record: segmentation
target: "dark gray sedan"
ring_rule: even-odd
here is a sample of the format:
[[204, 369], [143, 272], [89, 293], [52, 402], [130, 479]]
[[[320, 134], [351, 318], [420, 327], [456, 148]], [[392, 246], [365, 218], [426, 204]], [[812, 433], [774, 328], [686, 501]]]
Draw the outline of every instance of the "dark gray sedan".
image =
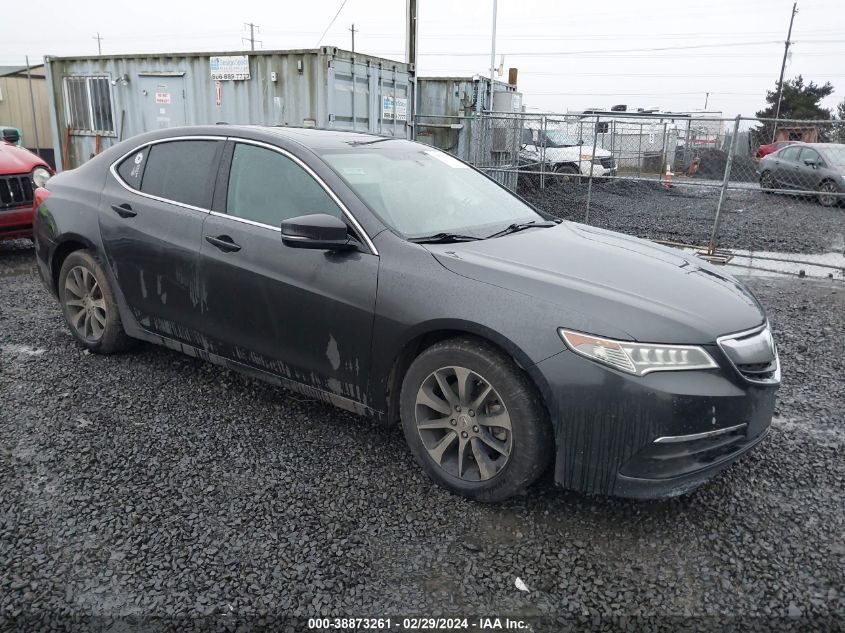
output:
[[761, 188], [765, 191], [784, 189], [796, 190], [815, 194], [820, 204], [829, 207], [841, 203], [845, 197], [845, 144], [819, 143], [796, 143], [782, 148], [776, 152], [768, 155], [759, 162], [758, 171]]
[[[555, 478], [563, 487], [639, 498], [678, 494], [698, 485], [767, 437], [780, 375], [776, 348], [764, 312], [750, 292], [724, 272], [692, 256], [625, 235], [558, 220], [541, 213], [486, 176], [448, 154], [420, 143], [348, 132], [222, 125], [157, 131], [119, 143], [77, 169], [57, 175], [38, 194], [35, 235], [39, 271], [79, 344], [95, 353], [115, 354], [141, 339], [229, 367], [390, 424], [400, 421], [412, 453], [425, 472], [444, 487], [477, 500], [500, 500], [521, 492], [553, 464]], [[344, 460], [345, 439], [326, 460]]]

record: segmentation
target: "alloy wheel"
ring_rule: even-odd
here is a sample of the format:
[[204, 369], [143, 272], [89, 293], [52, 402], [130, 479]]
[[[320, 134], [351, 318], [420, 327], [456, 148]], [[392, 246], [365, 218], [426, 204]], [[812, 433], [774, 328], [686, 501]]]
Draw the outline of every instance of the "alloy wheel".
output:
[[827, 207], [833, 206], [836, 203], [838, 191], [836, 185], [832, 182], [827, 181], [821, 184], [818, 197], [820, 204]]
[[74, 266], [67, 275], [64, 286], [64, 303], [67, 308], [69, 321], [80, 337], [91, 342], [96, 342], [102, 337], [106, 323], [106, 302], [98, 282], [92, 272], [84, 266]]
[[463, 367], [451, 366], [437, 369], [424, 380], [417, 393], [415, 412], [416, 427], [426, 451], [438, 466], [454, 477], [471, 482], [486, 481], [496, 476], [506, 465], [513, 449], [512, 426], [507, 407], [491, 384], [482, 375]]

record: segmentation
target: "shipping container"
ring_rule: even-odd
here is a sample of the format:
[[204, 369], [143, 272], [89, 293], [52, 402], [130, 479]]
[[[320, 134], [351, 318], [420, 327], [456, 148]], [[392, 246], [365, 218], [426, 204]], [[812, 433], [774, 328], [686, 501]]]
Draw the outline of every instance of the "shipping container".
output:
[[490, 79], [477, 75], [473, 77], [422, 77], [417, 79], [418, 99], [416, 122], [416, 139], [444, 150], [485, 170], [493, 178], [511, 188], [516, 186], [516, 174], [511, 171], [517, 167], [518, 159], [520, 123], [519, 119], [522, 108], [522, 96], [515, 85], [499, 81], [493, 82], [493, 102], [490, 108]]
[[232, 52], [45, 58], [49, 90], [50, 114], [59, 169], [76, 167], [112, 144], [140, 133], [168, 127], [219, 123], [302, 126], [367, 132], [409, 139], [413, 114], [413, 73], [409, 64], [329, 47], [305, 50]]

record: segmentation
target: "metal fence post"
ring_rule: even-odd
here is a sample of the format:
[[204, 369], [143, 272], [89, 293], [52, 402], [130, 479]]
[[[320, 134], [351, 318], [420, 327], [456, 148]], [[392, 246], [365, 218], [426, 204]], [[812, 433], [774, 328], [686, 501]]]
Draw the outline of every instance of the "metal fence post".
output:
[[[587, 196], [585, 218], [584, 223], [588, 225], [589, 221], [593, 178], [594, 164], [593, 160], [595, 156], [597, 144], [597, 139], [599, 123], [599, 116], [596, 116], [596, 120], [594, 124], [594, 139], [592, 152], [590, 162], [590, 171], [589, 175]], [[580, 159], [579, 161], [579, 173], [580, 171]]]
[[[547, 119], [545, 115], [541, 115], [541, 132], [537, 142], [541, 142], [540, 149], [540, 189], [545, 189], [545, 153], [546, 141]], [[535, 148], [537, 147], [535, 143]]]
[[729, 148], [725, 171], [718, 200], [714, 222], [710, 240], [708, 247], [708, 253], [712, 255], [715, 252], [723, 205], [726, 197], [737, 139], [741, 115], [737, 115], [734, 123], [733, 132]]

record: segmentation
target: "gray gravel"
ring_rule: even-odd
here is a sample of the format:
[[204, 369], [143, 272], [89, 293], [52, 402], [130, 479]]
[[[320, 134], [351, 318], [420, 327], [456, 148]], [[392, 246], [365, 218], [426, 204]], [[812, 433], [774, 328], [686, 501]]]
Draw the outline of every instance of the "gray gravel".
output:
[[[756, 279], [751, 286], [770, 312], [782, 354], [784, 381], [771, 440], [717, 479], [689, 496], [669, 501], [642, 503], [567, 493], [544, 481], [524, 497], [499, 505], [479, 505], [448, 494], [430, 483], [414, 464], [398, 429], [382, 430], [376, 424], [171, 351], [146, 345], [127, 355], [106, 357], [87, 354], [74, 344], [57, 307], [34, 275], [31, 247], [21, 242], [0, 245], [0, 562], [0, 627], [21, 630], [152, 630], [225, 627], [234, 622], [302, 616], [496, 615], [582, 618], [581, 625], [679, 629], [683, 616], [697, 629], [840, 630], [845, 626], [845, 363], [845, 289], [841, 283], [791, 279]], [[534, 630], [570, 630], [545, 619]], [[290, 630], [305, 630], [304, 621], [289, 623]], [[530, 591], [515, 589], [518, 576]], [[598, 616], [636, 619], [599, 620]]]
[[[756, 189], [745, 190], [731, 189], [724, 204], [718, 245], [727, 248], [795, 253], [843, 252], [845, 248], [845, 208], [824, 208], [813, 199], [790, 195], [767, 195]], [[719, 193], [719, 187], [677, 184], [673, 189], [663, 189], [658, 182], [620, 180], [593, 183], [589, 224], [646, 238], [665, 240], [697, 245], [708, 244], [711, 235]], [[544, 189], [528, 186], [520, 189], [520, 194], [537, 207], [556, 216], [580, 222], [584, 222], [588, 188], [586, 184], [559, 184]]]

